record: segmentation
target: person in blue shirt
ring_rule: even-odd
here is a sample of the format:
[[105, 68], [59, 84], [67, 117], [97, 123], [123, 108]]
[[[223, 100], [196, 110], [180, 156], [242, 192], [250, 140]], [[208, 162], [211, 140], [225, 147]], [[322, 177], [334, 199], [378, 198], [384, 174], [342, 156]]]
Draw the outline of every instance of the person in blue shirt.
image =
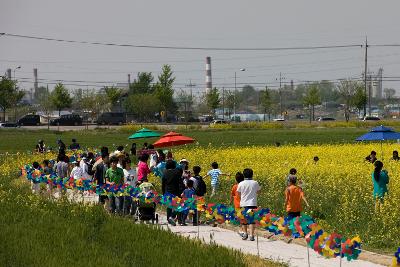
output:
[[219, 168], [219, 166], [217, 162], [213, 162], [211, 165], [212, 169], [211, 170], [207, 172], [206, 176], [204, 176], [204, 179], [208, 177], [211, 177], [211, 186], [212, 190], [211, 197], [213, 197], [218, 189], [219, 185], [219, 177], [222, 176], [230, 176], [230, 174], [228, 174], [222, 173], [222, 172]]
[[[186, 198], [187, 199], [196, 197], [195, 189], [193, 187], [193, 180], [187, 180], [186, 184], [186, 188], [181, 195], [182, 198]], [[180, 224], [182, 226], [186, 226], [186, 219], [188, 215], [189, 211], [185, 211], [180, 214], [181, 215]], [[197, 210], [195, 210], [193, 216], [193, 225], [197, 225]]]
[[373, 195], [376, 200], [376, 209], [380, 209], [380, 204], [383, 203], [384, 198], [385, 196], [388, 192], [387, 184], [389, 183], [389, 178], [388, 174], [386, 170], [383, 170], [383, 163], [380, 161], [375, 161], [374, 166], [375, 164], [375, 168], [372, 174], [373, 188]]

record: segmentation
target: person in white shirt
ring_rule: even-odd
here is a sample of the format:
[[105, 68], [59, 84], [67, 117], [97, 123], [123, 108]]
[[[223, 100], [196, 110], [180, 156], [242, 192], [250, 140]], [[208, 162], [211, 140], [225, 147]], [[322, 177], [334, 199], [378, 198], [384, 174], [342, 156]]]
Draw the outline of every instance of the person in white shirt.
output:
[[74, 179], [75, 180], [77, 180], [83, 178], [84, 172], [83, 174], [83, 169], [79, 166], [79, 162], [75, 161], [71, 163], [74, 164], [75, 167], [72, 170], [70, 174], [70, 177]]
[[86, 157], [82, 157], [81, 161], [80, 159], [80, 163], [79, 165], [82, 170], [83, 174], [82, 173], [82, 178], [88, 178], [89, 176], [89, 167], [87, 163], [87, 159]]
[[[257, 197], [260, 192], [261, 188], [257, 181], [252, 180], [253, 176], [253, 170], [248, 168], [243, 171], [244, 179], [245, 180], [239, 183], [237, 189], [237, 193], [240, 198], [240, 207], [246, 209], [257, 209]], [[248, 237], [248, 233], [247, 229], [248, 223], [242, 224], [244, 233], [241, 239], [246, 240]], [[250, 241], [254, 241], [254, 233], [255, 227], [254, 223], [251, 223], [249, 229], [250, 227]]]
[[[131, 168], [131, 161], [128, 157], [123, 159], [122, 164], [124, 175], [124, 183], [128, 183], [130, 185], [134, 187], [136, 187], [138, 179], [137, 176], [136, 168]], [[125, 215], [132, 214], [135, 212], [134, 208], [132, 204], [132, 197], [130, 196], [125, 196], [123, 209]]]

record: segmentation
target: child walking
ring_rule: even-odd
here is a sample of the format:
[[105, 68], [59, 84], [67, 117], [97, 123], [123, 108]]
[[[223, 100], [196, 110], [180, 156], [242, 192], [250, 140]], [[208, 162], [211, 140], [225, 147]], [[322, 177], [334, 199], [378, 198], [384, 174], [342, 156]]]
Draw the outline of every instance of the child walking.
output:
[[[186, 188], [181, 195], [182, 198], [195, 198], [196, 196], [195, 189], [194, 191], [193, 184], [193, 180], [188, 180], [186, 184]], [[189, 211], [190, 210], [188, 210], [183, 212], [179, 215], [181, 215], [180, 224], [182, 226], [186, 226], [186, 219], [188, 215]], [[193, 219], [193, 225], [197, 225], [197, 210], [194, 210]]]
[[209, 176], [211, 177], [211, 186], [212, 190], [211, 197], [213, 197], [218, 189], [219, 183], [219, 177], [222, 176], [230, 176], [230, 174], [225, 174], [218, 168], [219, 166], [217, 162], [213, 162], [211, 165], [212, 169], [209, 171], [208, 172], [206, 176], [203, 177], [205, 178]]
[[300, 187], [296, 185], [297, 181], [297, 177], [296, 176], [292, 176], [288, 179], [290, 184], [287, 188], [285, 192], [285, 204], [288, 217], [289, 220], [300, 216], [303, 209], [302, 204], [303, 200], [308, 207], [309, 205], [304, 195], [303, 191]]
[[[235, 210], [241, 209], [240, 208], [240, 200], [241, 200], [240, 196], [237, 191], [238, 186], [240, 182], [244, 181], [244, 176], [241, 172], [237, 172], [235, 176], [236, 182], [236, 184], [232, 187], [231, 191], [230, 204], [232, 204], [233, 202], [234, 206]], [[244, 233], [243, 228], [242, 226], [239, 231], [239, 235], [243, 237]]]

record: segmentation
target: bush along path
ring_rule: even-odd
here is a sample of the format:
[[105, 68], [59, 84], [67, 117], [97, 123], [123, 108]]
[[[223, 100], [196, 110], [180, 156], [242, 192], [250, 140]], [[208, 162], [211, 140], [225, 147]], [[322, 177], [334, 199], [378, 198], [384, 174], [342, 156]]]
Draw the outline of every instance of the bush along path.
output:
[[[235, 210], [231, 207], [220, 204], [205, 204], [202, 199], [183, 199], [170, 195], [165, 195], [161, 196], [156, 193], [150, 196], [145, 197], [135, 188], [125, 185], [121, 186], [105, 185], [101, 187], [87, 180], [82, 179], [78, 180], [62, 180], [55, 177], [46, 176], [39, 170], [34, 170], [27, 164], [23, 172], [29, 180], [52, 185], [61, 189], [66, 188], [100, 194], [117, 194], [128, 195], [141, 201], [149, 203], [150, 202], [161, 204], [180, 212], [184, 212], [196, 209], [204, 211], [208, 219], [220, 223], [229, 223], [236, 225], [242, 222], [255, 223], [260, 227], [274, 234], [284, 234], [295, 238], [306, 237], [308, 246], [326, 258], [344, 258], [350, 261], [357, 258], [361, 251], [361, 240], [357, 237], [350, 239], [343, 238], [338, 234], [333, 233], [331, 234], [327, 233], [308, 216], [304, 216], [288, 221], [281, 217], [271, 214], [268, 209], [244, 210]], [[307, 248], [307, 254], [311, 253]]]

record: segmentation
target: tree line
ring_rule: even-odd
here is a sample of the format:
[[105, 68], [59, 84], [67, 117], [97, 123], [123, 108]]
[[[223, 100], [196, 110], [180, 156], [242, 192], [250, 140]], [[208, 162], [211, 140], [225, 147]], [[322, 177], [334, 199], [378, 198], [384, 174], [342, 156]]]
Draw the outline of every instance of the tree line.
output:
[[[266, 86], [263, 90], [256, 90], [252, 85], [246, 85], [238, 90], [232, 90], [214, 87], [196, 101], [192, 94], [182, 91], [174, 90], [175, 77], [170, 65], [164, 65], [156, 80], [151, 72], [139, 72], [127, 90], [111, 86], [102, 88], [100, 92], [93, 90], [76, 89], [71, 94], [62, 83], [57, 84], [51, 92], [45, 87], [39, 87], [35, 92], [34, 99], [36, 108], [46, 114], [50, 114], [56, 109], [60, 114], [61, 110], [70, 108], [88, 113], [95, 117], [103, 112], [112, 110], [125, 111], [131, 114], [140, 121], [158, 120], [167, 121], [169, 117], [179, 115], [187, 118], [195, 112], [199, 114], [211, 114], [215, 115], [217, 110], [222, 108], [225, 115], [229, 116], [240, 111], [248, 113], [264, 113], [264, 119], [271, 120], [271, 116], [282, 116], [289, 110], [308, 108], [310, 120], [315, 120], [315, 107], [323, 103], [337, 108], [340, 104], [344, 110], [345, 118], [349, 120], [351, 111], [356, 108], [360, 113], [368, 101], [364, 91], [364, 84], [358, 81], [350, 80], [343, 80], [338, 83], [327, 81], [299, 84], [295, 87], [286, 85], [279, 89], [271, 89]], [[20, 89], [15, 81], [2, 77], [0, 84], [0, 106], [4, 119], [6, 110], [16, 106], [24, 96], [24, 92]], [[395, 89], [385, 89], [384, 93], [386, 100], [394, 99]]]

